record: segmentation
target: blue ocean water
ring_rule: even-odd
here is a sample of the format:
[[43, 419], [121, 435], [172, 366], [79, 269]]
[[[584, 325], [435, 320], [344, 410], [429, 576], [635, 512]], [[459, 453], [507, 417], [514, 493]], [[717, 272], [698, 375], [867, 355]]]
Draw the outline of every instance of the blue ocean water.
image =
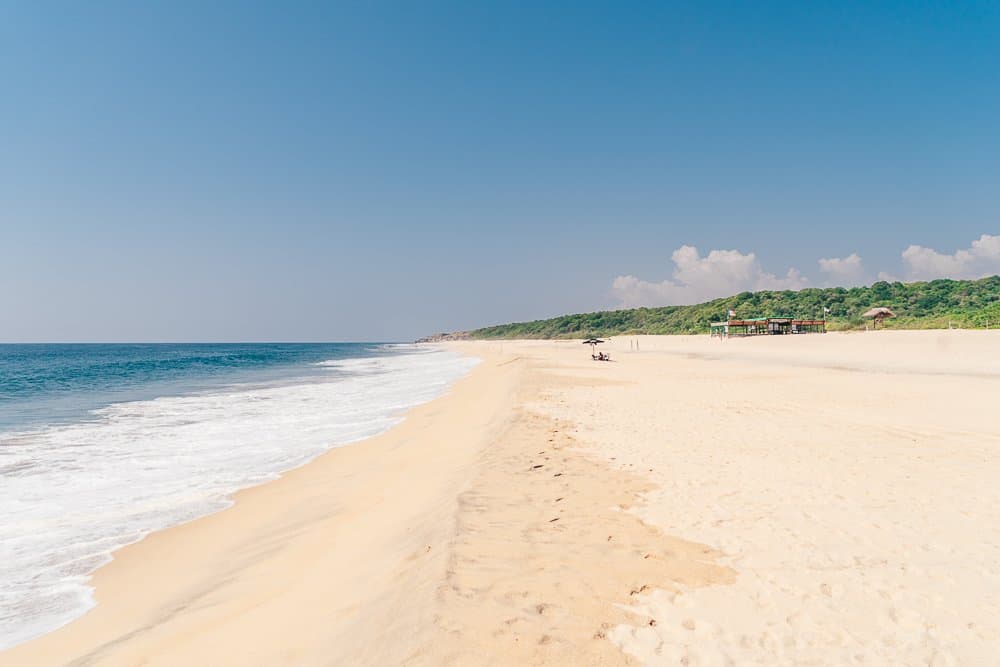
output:
[[0, 575], [0, 650], [49, 631], [88, 611], [94, 604], [88, 581], [93, 570], [110, 560], [113, 551], [154, 531], [227, 507], [235, 490], [272, 479], [329, 449], [370, 437], [394, 425], [408, 408], [437, 397], [477, 362], [473, 359], [420, 346], [372, 344], [164, 344], [156, 345], [0, 345]]
[[116, 402], [205, 390], [242, 382], [266, 382], [289, 378], [324, 377], [329, 374], [315, 363], [326, 361], [397, 354], [404, 348], [383, 344], [361, 343], [269, 344], [0, 344], [0, 431], [84, 417], [88, 411]]

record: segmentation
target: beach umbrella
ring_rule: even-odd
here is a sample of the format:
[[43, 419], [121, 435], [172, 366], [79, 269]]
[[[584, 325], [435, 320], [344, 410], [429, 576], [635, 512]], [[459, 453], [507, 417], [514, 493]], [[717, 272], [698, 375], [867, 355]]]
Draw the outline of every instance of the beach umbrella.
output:
[[596, 349], [596, 345], [604, 342], [603, 340], [596, 338], [592, 337], [582, 342], [592, 347], [592, 356]]

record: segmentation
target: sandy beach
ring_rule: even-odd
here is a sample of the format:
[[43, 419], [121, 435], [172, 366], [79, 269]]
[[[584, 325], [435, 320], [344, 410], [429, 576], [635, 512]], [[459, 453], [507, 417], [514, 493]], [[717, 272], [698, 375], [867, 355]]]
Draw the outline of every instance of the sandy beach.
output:
[[701, 336], [615, 338], [603, 347], [615, 361], [597, 364], [578, 341], [451, 342], [448, 346], [484, 360], [446, 395], [411, 411], [402, 423], [378, 437], [330, 452], [272, 482], [241, 492], [225, 511], [161, 532], [123, 549], [93, 578], [98, 606], [76, 622], [0, 654], [0, 665], [523, 665], [986, 664], [1000, 651], [1000, 331], [880, 332], [719, 340]]

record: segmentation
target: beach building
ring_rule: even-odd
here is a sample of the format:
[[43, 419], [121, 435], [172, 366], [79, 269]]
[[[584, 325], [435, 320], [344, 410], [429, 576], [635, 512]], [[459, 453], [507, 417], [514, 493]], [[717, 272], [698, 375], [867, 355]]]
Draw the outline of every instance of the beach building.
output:
[[792, 321], [792, 329], [791, 333], [799, 334], [804, 333], [826, 333], [826, 323], [825, 319], [798, 319]]
[[826, 321], [821, 319], [796, 319], [789, 317], [778, 317], [743, 319], [731, 318], [725, 321], [711, 323], [710, 328], [711, 336], [725, 338], [732, 336], [779, 335], [813, 333], [826, 333]]

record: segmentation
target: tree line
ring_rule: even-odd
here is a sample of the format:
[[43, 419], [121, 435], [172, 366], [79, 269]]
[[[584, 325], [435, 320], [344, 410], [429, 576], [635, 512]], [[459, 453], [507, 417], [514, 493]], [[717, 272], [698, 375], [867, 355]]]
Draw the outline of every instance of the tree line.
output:
[[1000, 275], [976, 280], [953, 280], [947, 279], [908, 283], [879, 281], [870, 286], [847, 288], [808, 288], [796, 291], [768, 291], [746, 292], [694, 305], [628, 309], [568, 315], [542, 320], [485, 327], [469, 332], [473, 338], [572, 338], [594, 336], [707, 333], [710, 322], [726, 320], [728, 311], [734, 310], [737, 318], [771, 317], [791, 317], [802, 319], [827, 319], [829, 330], [844, 330], [865, 327], [862, 313], [873, 307], [885, 306], [893, 310], [898, 317], [886, 321], [886, 328], [908, 329], [925, 328], [1000, 328]]

